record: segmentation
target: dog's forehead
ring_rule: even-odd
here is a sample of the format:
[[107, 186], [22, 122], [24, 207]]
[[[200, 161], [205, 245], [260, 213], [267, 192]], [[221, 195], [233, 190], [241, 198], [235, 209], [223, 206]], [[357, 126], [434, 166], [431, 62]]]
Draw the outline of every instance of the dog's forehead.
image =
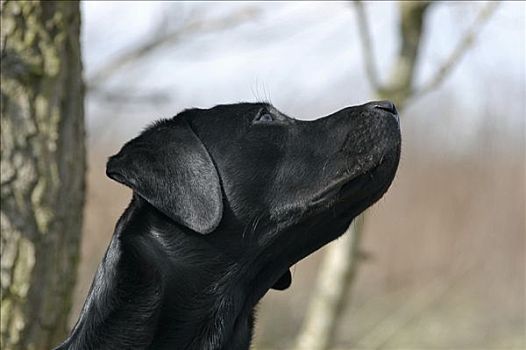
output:
[[222, 104], [206, 109], [195, 109], [187, 110], [182, 113], [192, 118], [197, 118], [202, 117], [206, 118], [217, 117], [219, 118], [232, 117], [252, 116], [264, 108], [271, 113], [282, 114], [273, 106], [267, 102], [240, 102], [242, 103], [228, 104]]
[[223, 127], [227, 127], [227, 125], [236, 125], [236, 127], [248, 126], [253, 119], [264, 111], [285, 119], [287, 117], [268, 102], [240, 102], [242, 103], [228, 104], [222, 104], [206, 109], [198, 108], [186, 109], [177, 115], [172, 119], [177, 119], [181, 118], [186, 120], [199, 129], [200, 126], [208, 125], [208, 128], [211, 124]]
[[203, 112], [209, 114], [214, 115], [218, 112], [222, 115], [242, 116], [251, 115], [258, 113], [262, 108], [269, 110], [276, 110], [273, 106], [268, 103], [264, 102], [256, 102], [254, 103], [245, 102], [241, 103], [231, 104], [218, 105]]
[[[248, 123], [263, 110], [273, 115], [278, 116], [282, 119], [290, 119], [268, 102], [241, 102], [243, 103], [217, 105], [210, 108], [194, 108], [186, 109], [171, 118], [157, 120], [146, 127], [139, 136], [143, 138], [155, 134], [161, 133], [179, 125], [184, 119], [194, 126], [221, 123], [229, 120], [233, 122], [243, 120]], [[240, 126], [243, 124], [236, 124]]]

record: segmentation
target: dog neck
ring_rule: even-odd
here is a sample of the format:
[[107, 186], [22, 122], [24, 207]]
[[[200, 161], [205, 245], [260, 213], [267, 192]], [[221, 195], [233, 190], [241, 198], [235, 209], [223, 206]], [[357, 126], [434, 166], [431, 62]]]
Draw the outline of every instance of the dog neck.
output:
[[[202, 251], [184, 252], [185, 239], [195, 239], [189, 235], [171, 231], [179, 229], [173, 225], [169, 227], [161, 225], [166, 219], [141, 198], [135, 197], [118, 222], [111, 243], [97, 272], [79, 319], [70, 336], [58, 349], [122, 348], [181, 349], [248, 349], [252, 335], [253, 323], [253, 307], [257, 301], [247, 303], [247, 290], [231, 277], [238, 272], [237, 266], [219, 261], [219, 256], [214, 254], [213, 247], [201, 246]], [[199, 254], [199, 261], [187, 259], [188, 254]], [[214, 262], [205, 259], [218, 259]]]

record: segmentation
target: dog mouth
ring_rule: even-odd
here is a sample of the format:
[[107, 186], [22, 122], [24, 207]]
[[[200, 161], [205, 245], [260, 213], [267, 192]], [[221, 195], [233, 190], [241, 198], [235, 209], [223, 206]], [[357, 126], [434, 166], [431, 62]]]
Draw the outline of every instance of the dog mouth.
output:
[[[392, 165], [394, 158], [389, 155], [385, 155], [378, 163], [366, 171], [354, 176], [346, 176], [336, 180], [319, 193], [314, 196], [310, 204], [313, 208], [325, 205], [330, 205], [339, 202], [345, 201], [355, 196], [362, 197], [374, 197], [375, 187], [383, 188], [385, 184], [390, 184], [394, 175], [396, 168], [396, 164]], [[387, 174], [392, 167], [393, 175]]]
[[[399, 159], [400, 150], [398, 146], [384, 155], [376, 164], [360, 174], [353, 176], [346, 176], [336, 180], [320, 192], [314, 195], [307, 208], [307, 212], [303, 211], [302, 217], [308, 216], [310, 221], [305, 222], [293, 220], [289, 227], [279, 237], [273, 244], [281, 247], [278, 254], [274, 255], [272, 259], [263, 263], [253, 278], [253, 285], [257, 291], [254, 295], [262, 297], [270, 288], [280, 290], [286, 289], [292, 283], [290, 269], [296, 263], [339, 236], [346, 230], [352, 219], [382, 197], [389, 187], [395, 175]], [[331, 219], [329, 226], [325, 225], [319, 226], [320, 218], [328, 215]], [[295, 232], [297, 225], [302, 225], [306, 235], [297, 235]], [[302, 250], [295, 250], [290, 247], [302, 246]], [[320, 235], [314, 233], [318, 231], [326, 234]]]
[[[386, 192], [394, 177], [398, 163], [397, 151], [393, 151], [383, 157], [380, 162], [366, 171], [351, 178], [347, 177], [339, 179], [315, 196], [310, 205], [309, 216], [314, 217], [329, 213], [335, 222], [340, 222], [339, 228], [335, 230], [335, 235], [328, 235], [322, 236], [312, 235], [305, 250], [291, 253], [288, 249], [282, 251], [273, 261], [261, 270], [259, 276], [266, 287], [279, 290], [286, 289], [291, 283], [290, 267], [345, 231], [351, 220], [379, 199]], [[281, 246], [298, 246], [293, 242], [282, 243]], [[278, 261], [282, 262], [279, 267], [274, 264]], [[318, 229], [307, 230], [311, 232]], [[265, 275], [269, 276], [267, 278], [261, 277]], [[287, 239], [285, 234], [282, 238]], [[322, 227], [320, 232], [324, 231]], [[301, 238], [303, 242], [305, 237]]]

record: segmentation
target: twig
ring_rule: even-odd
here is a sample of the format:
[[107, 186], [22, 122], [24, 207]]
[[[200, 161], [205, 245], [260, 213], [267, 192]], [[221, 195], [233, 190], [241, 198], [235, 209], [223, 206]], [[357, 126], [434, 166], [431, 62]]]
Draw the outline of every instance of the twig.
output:
[[95, 92], [94, 96], [98, 98], [102, 102], [111, 104], [114, 103], [118, 103], [119, 104], [124, 103], [132, 105], [133, 104], [147, 104], [156, 105], [169, 102], [171, 97], [170, 94], [165, 93], [161, 91], [155, 91], [144, 93], [133, 93], [129, 91], [123, 91], [119, 90], [118, 92], [104, 91], [99, 91], [98, 88]]
[[254, 17], [256, 13], [255, 8], [246, 8], [242, 10], [222, 18], [205, 20], [203, 19], [197, 19], [191, 20], [180, 28], [170, 32], [165, 32], [161, 30], [156, 31], [157, 35], [134, 47], [123, 52], [103, 66], [90, 76], [87, 80], [88, 90], [96, 88], [99, 84], [124, 66], [140, 59], [150, 54], [155, 50], [167, 44], [172, 44], [187, 35], [197, 33], [211, 32], [228, 28], [235, 25], [242, 23]]
[[441, 84], [443, 80], [444, 80], [473, 44], [479, 31], [495, 11], [500, 2], [495, 1], [491, 1], [481, 9], [474, 22], [470, 28], [466, 31], [464, 35], [450, 55], [443, 63], [432, 78], [420, 88], [411, 94], [411, 99], [419, 98], [433, 90]]
[[382, 89], [381, 85], [378, 78], [378, 74], [375, 62], [375, 56], [373, 51], [371, 37], [366, 13], [362, 1], [358, 0], [353, 1], [355, 8], [357, 16], [358, 28], [362, 50], [363, 58], [367, 73], [369, 81], [372, 85], [373, 89], [377, 91]]

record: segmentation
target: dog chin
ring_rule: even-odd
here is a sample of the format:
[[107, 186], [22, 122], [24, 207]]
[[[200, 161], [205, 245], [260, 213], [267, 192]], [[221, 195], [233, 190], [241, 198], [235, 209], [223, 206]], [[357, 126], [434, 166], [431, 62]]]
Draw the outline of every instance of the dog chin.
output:
[[349, 182], [342, 186], [341, 190], [338, 195], [338, 199], [334, 202], [336, 206], [342, 205], [343, 208], [348, 210], [351, 215], [357, 216], [380, 199], [387, 191], [394, 179], [399, 160], [397, 150], [385, 156], [382, 162], [364, 174]]
[[[336, 206], [348, 207], [354, 203], [361, 204], [358, 206], [363, 206], [363, 202], [367, 202], [366, 199], [371, 198], [376, 198], [381, 191], [381, 195], [386, 191], [393, 179], [396, 167], [390, 162], [384, 162], [375, 166], [366, 172], [350, 179], [344, 178], [336, 181], [326, 189], [319, 194], [311, 201], [310, 205], [312, 209], [332, 209]], [[371, 205], [375, 202], [373, 201], [365, 207]]]

